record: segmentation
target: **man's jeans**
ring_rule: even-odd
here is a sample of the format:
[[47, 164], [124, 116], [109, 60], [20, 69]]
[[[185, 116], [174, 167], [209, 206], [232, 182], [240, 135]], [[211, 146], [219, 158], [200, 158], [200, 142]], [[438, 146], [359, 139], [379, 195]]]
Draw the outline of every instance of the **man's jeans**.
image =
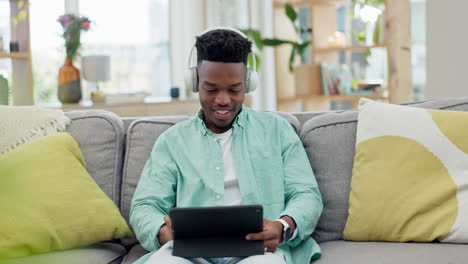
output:
[[156, 252], [150, 257], [146, 264], [158, 264], [162, 263], [169, 264], [264, 264], [287, 264], [282, 253], [278, 251], [274, 253], [267, 252], [263, 255], [257, 255], [244, 258], [200, 258], [186, 259], [179, 257], [172, 256], [173, 242], [172, 240], [164, 245]]

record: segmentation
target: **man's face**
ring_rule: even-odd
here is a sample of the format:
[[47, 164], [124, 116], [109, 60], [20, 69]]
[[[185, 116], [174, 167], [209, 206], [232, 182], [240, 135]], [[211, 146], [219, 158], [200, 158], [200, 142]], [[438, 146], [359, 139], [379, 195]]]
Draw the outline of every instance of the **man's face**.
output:
[[225, 63], [208, 61], [204, 60], [198, 67], [199, 87], [199, 96], [201, 105], [204, 115], [204, 120], [208, 129], [215, 133], [223, 133], [230, 129], [234, 120], [240, 111], [244, 100], [245, 82], [246, 67], [242, 62], [236, 63]]

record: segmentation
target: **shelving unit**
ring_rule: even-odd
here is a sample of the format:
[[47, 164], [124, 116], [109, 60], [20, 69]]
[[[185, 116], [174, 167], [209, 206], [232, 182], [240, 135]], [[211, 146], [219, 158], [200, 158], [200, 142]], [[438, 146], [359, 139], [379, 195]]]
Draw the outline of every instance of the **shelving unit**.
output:
[[0, 58], [4, 58], [19, 59], [29, 59], [30, 57], [30, 53], [26, 52], [16, 52], [12, 53], [0, 52]]
[[[0, 52], [0, 59], [7, 59], [11, 60], [12, 66], [12, 80], [10, 80], [10, 89], [12, 89], [13, 99], [13, 105], [31, 105], [34, 103], [33, 82], [32, 67], [30, 47], [29, 15], [29, 10], [28, 15], [21, 21], [17, 24], [10, 23], [11, 39], [18, 42], [20, 51], [18, 52]], [[10, 17], [14, 17], [18, 15], [19, 10], [17, 4], [18, 0], [9, 0], [10, 6]], [[24, 5], [27, 9], [29, 5], [29, 0], [24, 0]]]
[[363, 51], [368, 49], [377, 48], [382, 48], [386, 47], [386, 43], [379, 43], [381, 44], [371, 45], [358, 45], [339, 47], [312, 47], [313, 51], [316, 53], [336, 52], [345, 51]]
[[[337, 31], [337, 6], [342, 6], [350, 2], [349, 0], [293, 0], [285, 1], [275, 0], [274, 5], [274, 23], [275, 37], [286, 39], [297, 39], [294, 30], [284, 11], [285, 4], [288, 3], [295, 7], [304, 7], [310, 10], [310, 24], [312, 28], [312, 64], [298, 65], [294, 73], [290, 73], [286, 67], [290, 52], [290, 47], [280, 47], [275, 50], [276, 59], [277, 93], [277, 109], [284, 111], [303, 111], [330, 110], [331, 102], [349, 101], [354, 109], [357, 105], [358, 101], [362, 97], [394, 103], [412, 101], [410, 50], [402, 51], [402, 47], [409, 43], [409, 11], [405, 11], [405, 1], [385, 1], [385, 41], [372, 45], [351, 45], [336, 47], [329, 47], [327, 38]], [[368, 96], [350, 95], [323, 95], [320, 77], [320, 62], [339, 62], [339, 52], [349, 52], [364, 51], [369, 49], [386, 49], [387, 57], [387, 78], [384, 82], [384, 91], [378, 94]], [[296, 78], [301, 82], [308, 81], [308, 87], [304, 88], [305, 84], [301, 83], [302, 88], [297, 88]]]

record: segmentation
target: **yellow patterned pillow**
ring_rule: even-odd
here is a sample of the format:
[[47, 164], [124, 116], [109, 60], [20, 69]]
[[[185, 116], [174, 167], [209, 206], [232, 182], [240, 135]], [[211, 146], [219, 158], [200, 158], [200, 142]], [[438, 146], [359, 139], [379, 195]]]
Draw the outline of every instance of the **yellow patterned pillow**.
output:
[[461, 243], [468, 243], [468, 112], [433, 110], [379, 103], [366, 99], [361, 99], [359, 107], [356, 147], [349, 203], [349, 214], [344, 232], [344, 239], [358, 241], [395, 241], [399, 242], [410, 241], [427, 242], [437, 240], [444, 242]]
[[85, 166], [83, 157], [75, 140], [68, 133], [57, 133], [20, 146], [0, 157], [0, 259], [10, 259], [48, 252], [85, 246], [101, 241], [124, 237], [132, 234], [126, 222], [115, 205], [99, 187], [87, 172]]

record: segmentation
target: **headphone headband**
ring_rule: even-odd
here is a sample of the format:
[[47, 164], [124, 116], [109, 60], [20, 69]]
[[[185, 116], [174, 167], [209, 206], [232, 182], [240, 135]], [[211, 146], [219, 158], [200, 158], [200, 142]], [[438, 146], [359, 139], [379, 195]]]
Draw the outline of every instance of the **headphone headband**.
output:
[[209, 28], [202, 32], [196, 35], [198, 36], [198, 37], [203, 35], [209, 32], [217, 30], [222, 30], [231, 31], [236, 33], [247, 39], [249, 38], [242, 32], [234, 28], [228, 27], [223, 27], [219, 26], [221, 27], [213, 27]]
[[[224, 30], [234, 32], [238, 34], [244, 38], [248, 40], [249, 40], [247, 36], [242, 32], [234, 28], [226, 27], [212, 27], [196, 35], [198, 37], [202, 36], [207, 33], [212, 31], [219, 30]], [[196, 48], [195, 43], [192, 48], [189, 55], [188, 66], [189, 70], [191, 67], [191, 61], [193, 54], [194, 49]], [[252, 57], [253, 65], [253, 70], [256, 71], [256, 61], [255, 57], [253, 53], [251, 53]]]

